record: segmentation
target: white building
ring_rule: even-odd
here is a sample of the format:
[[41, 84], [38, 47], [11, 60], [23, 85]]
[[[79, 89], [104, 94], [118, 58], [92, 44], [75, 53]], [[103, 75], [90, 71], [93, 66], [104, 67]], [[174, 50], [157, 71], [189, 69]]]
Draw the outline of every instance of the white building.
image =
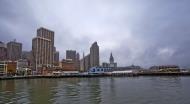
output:
[[90, 74], [102, 74], [107, 72], [111, 72], [112, 70], [112, 68], [108, 67], [93, 67], [89, 69], [88, 72]]
[[28, 60], [26, 59], [21, 59], [17, 61], [17, 65], [16, 72], [19, 73], [24, 73], [24, 74], [31, 69], [28, 68]]

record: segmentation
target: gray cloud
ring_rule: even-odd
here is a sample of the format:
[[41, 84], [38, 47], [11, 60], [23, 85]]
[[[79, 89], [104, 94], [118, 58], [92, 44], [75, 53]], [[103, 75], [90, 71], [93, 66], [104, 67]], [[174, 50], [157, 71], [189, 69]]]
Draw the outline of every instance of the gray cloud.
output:
[[95, 41], [97, 41], [100, 47], [100, 51], [101, 61], [108, 61], [110, 52], [112, 51], [118, 64], [122, 66], [133, 64], [137, 64], [146, 67], [156, 64], [177, 64], [183, 67], [189, 67], [190, 51], [187, 44], [190, 44], [190, 20], [189, 22], [190, 14], [187, 12], [190, 11], [189, 0], [123, 0], [53, 0], [55, 1], [47, 0], [21, 0], [17, 1], [9, 0], [0, 0], [0, 40], [6, 42], [15, 38], [24, 44], [24, 50], [31, 50], [31, 46], [32, 38], [36, 36], [36, 29], [42, 26], [55, 31], [55, 45], [60, 52], [62, 58], [64, 57], [66, 49], [76, 49], [82, 56], [82, 52], [89, 53], [89, 46]]

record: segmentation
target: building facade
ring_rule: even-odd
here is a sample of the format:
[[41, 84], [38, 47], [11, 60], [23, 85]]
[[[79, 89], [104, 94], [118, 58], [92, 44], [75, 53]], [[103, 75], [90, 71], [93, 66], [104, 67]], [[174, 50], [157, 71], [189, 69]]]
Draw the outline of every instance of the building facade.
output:
[[85, 56], [83, 52], [83, 57], [80, 61], [80, 71], [85, 72], [86, 72], [92, 67], [98, 67], [99, 65], [99, 47], [97, 43], [98, 42], [95, 42], [91, 45], [90, 50], [90, 54], [89, 54]]
[[102, 65], [102, 67], [109, 67], [109, 63], [103, 62]]
[[111, 52], [110, 56], [110, 60], [109, 58], [110, 64], [109, 62], [109, 67], [117, 67], [117, 63], [114, 62], [114, 58]]
[[94, 42], [90, 48], [90, 67], [99, 66], [99, 47], [97, 43], [98, 42]]
[[61, 61], [63, 71], [78, 71], [76, 68], [75, 63], [71, 60], [73, 59], [63, 59], [62, 62]]
[[4, 44], [4, 43], [0, 41], [0, 61], [4, 61], [7, 60], [7, 51], [6, 44]]
[[112, 72], [113, 71], [112, 68], [108, 67], [91, 67], [88, 71], [89, 74], [103, 74], [107, 72]]
[[75, 65], [76, 69], [79, 70], [80, 70], [80, 57], [79, 53], [78, 53], [74, 50], [66, 50], [66, 59], [68, 59], [72, 60]]
[[15, 61], [0, 61], [0, 75], [5, 75], [5, 74], [9, 75], [13, 75], [17, 73], [16, 72], [17, 62]]
[[180, 72], [180, 67], [176, 65], [162, 65], [158, 66], [152, 66], [149, 68], [151, 71], [164, 72]]
[[22, 51], [22, 54], [21, 59], [29, 61], [28, 62], [28, 66], [31, 66], [32, 62], [32, 52], [30, 51]]
[[6, 74], [6, 63], [4, 61], [0, 61], [0, 76], [2, 76]]
[[54, 32], [50, 30], [43, 28], [39, 28], [37, 31], [37, 37], [33, 38], [32, 43], [32, 53], [33, 61], [32, 63], [33, 69], [37, 69], [43, 67], [51, 67], [53, 66], [54, 58]]
[[59, 52], [57, 50], [54, 54], [54, 65], [57, 66], [59, 65]]
[[113, 53], [110, 54], [109, 63], [103, 62], [102, 65], [104, 67], [109, 67], [116, 68], [117, 67], [117, 63], [115, 61], [114, 63], [114, 58], [112, 54]]
[[16, 42], [16, 40], [12, 41], [11, 41], [7, 43], [7, 54], [8, 60], [13, 61], [15, 61], [21, 59], [22, 49], [22, 43]]
[[85, 72], [87, 72], [90, 68], [90, 54], [89, 54], [85, 56], [83, 52], [83, 57], [80, 61], [80, 71]]
[[29, 67], [29, 61], [26, 59], [21, 59], [17, 61], [17, 66], [16, 70], [17, 74], [21, 74], [24, 75], [24, 73], [30, 70], [31, 72], [31, 69]]
[[76, 51], [74, 50], [66, 50], [66, 59], [72, 59], [73, 62], [77, 61], [76, 60]]
[[85, 72], [89, 70], [90, 68], [90, 54], [88, 54], [88, 55], [84, 57], [84, 70]]
[[78, 52], [76, 55], [76, 67], [79, 71], [80, 69], [80, 54]]
[[84, 60], [84, 56], [85, 56], [83, 52], [83, 56], [81, 60], [80, 58], [80, 70], [78, 71], [84, 72], [84, 66], [85, 68], [84, 62], [85, 64]]

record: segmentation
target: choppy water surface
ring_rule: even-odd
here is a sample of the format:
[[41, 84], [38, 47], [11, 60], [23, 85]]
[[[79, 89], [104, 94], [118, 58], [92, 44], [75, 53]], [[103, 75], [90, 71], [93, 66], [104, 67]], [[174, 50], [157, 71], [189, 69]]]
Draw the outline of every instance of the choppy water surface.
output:
[[6, 80], [0, 81], [0, 104], [190, 104], [190, 77], [165, 77], [121, 77], [87, 78], [74, 78], [52, 79], [36, 79]]

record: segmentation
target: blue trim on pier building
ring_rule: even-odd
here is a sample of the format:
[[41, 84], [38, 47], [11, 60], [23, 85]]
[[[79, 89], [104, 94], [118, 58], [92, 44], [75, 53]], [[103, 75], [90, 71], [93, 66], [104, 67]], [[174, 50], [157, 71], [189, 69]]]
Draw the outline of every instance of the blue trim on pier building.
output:
[[108, 67], [93, 67], [89, 69], [88, 72], [90, 74], [102, 74], [106, 72], [111, 72], [112, 70], [112, 68]]

